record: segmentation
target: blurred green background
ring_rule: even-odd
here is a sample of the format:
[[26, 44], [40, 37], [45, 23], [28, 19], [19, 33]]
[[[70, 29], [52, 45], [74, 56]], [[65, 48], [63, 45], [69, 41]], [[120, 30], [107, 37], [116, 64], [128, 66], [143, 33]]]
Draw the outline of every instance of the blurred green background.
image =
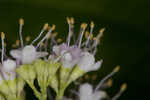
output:
[[121, 83], [127, 82], [128, 86], [127, 91], [123, 94], [119, 100], [148, 100], [149, 94], [149, 87], [150, 79], [149, 81], [150, 65], [149, 61], [150, 51], [150, 24], [149, 26], [150, 20], [150, 0], [0, 0], [0, 31], [4, 31], [6, 34], [8, 48], [14, 43], [16, 39], [19, 39], [18, 28], [18, 19], [22, 16], [25, 20], [25, 25], [23, 31], [23, 37], [30, 35], [33, 40], [40, 31], [43, 24], [47, 22], [50, 24], [56, 24], [56, 31], [58, 31], [60, 36], [67, 35], [68, 27], [66, 21], [66, 16], [72, 16], [75, 18], [76, 32], [78, 32], [80, 23], [85, 22], [90, 23], [91, 19], [95, 22], [96, 26], [94, 33], [96, 34], [100, 28], [105, 27], [106, 29], [103, 39], [96, 56], [97, 60], [103, 58], [104, 62], [101, 70], [97, 73], [98, 77], [97, 81], [98, 81], [112, 70], [116, 65], [120, 65], [122, 70], [114, 76], [114, 84], [112, 88], [111, 87], [112, 93], [109, 95], [114, 95], [120, 87]]

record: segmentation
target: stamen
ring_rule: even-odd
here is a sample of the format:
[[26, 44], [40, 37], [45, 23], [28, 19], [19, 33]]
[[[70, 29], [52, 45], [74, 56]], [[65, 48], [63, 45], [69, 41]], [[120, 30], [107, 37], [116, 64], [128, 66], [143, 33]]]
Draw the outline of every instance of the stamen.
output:
[[63, 41], [61, 40], [63, 39], [59, 38], [57, 39], [57, 43], [59, 43]]
[[94, 47], [93, 54], [94, 55], [95, 55], [97, 51], [97, 46], [99, 42], [100, 44], [100, 39], [103, 35], [103, 33], [105, 29], [106, 28], [102, 28], [99, 32], [98, 36], [93, 38], [94, 42], [92, 46], [92, 50]]
[[93, 55], [95, 55], [97, 51], [97, 47], [95, 47], [95, 49], [93, 51]]
[[121, 90], [121, 91], [125, 91], [127, 88], [127, 84], [125, 82], [123, 85], [122, 83]]
[[120, 67], [121, 66], [116, 66], [118, 67], [115, 67], [113, 71], [102, 79], [98, 85], [96, 86], [95, 91], [97, 91], [105, 82], [107, 80], [113, 76], [113, 75], [119, 71]]
[[92, 79], [93, 81], [96, 80], [97, 76], [95, 73], [93, 76], [92, 74]]
[[58, 32], [54, 32], [56, 33], [53, 33], [51, 37], [51, 41], [53, 45], [57, 45], [57, 41], [55, 39], [58, 34]]
[[63, 53], [63, 54], [57, 57], [54, 61], [54, 62], [58, 62], [63, 56], [64, 58], [64, 55], [68, 52], [66, 51], [64, 52]]
[[106, 28], [101, 28], [103, 29], [100, 29], [99, 33], [95, 39], [95, 41], [92, 47], [95, 48], [93, 47], [97, 47], [98, 43], [99, 43], [100, 39], [103, 35], [103, 33], [105, 29]]
[[31, 36], [27, 36], [26, 38], [26, 42], [29, 42], [31, 38], [29, 37]]
[[42, 46], [43, 48], [44, 44], [42, 41], [39, 46], [39, 50], [41, 53], [42, 50]]
[[125, 83], [123, 84], [122, 85], [119, 92], [113, 97], [112, 96], [112, 100], [117, 100], [127, 88], [127, 84]]
[[16, 40], [16, 46], [18, 47], [20, 43], [20, 40]]
[[87, 30], [85, 33], [85, 38], [88, 39], [89, 33]]
[[69, 47], [70, 43], [71, 37], [73, 34], [73, 30], [74, 24], [73, 26], [74, 22], [74, 18], [68, 18], [67, 16], [67, 22], [69, 26], [69, 30], [67, 40], [67, 44]]
[[16, 44], [12, 44], [12, 48], [16, 48], [17, 47]]
[[45, 41], [45, 46], [44, 44], [45, 52], [48, 50], [48, 36]]
[[48, 32], [38, 44], [36, 48], [39, 47], [40, 43], [42, 42], [51, 35], [51, 32], [55, 29], [55, 25], [51, 25], [53, 26], [50, 28]]
[[87, 25], [88, 24], [85, 23], [81, 24], [81, 27], [79, 36], [78, 40], [79, 38], [79, 42], [78, 47], [80, 48], [81, 47], [81, 43], [82, 41], [83, 35], [87, 26]]
[[4, 32], [1, 32], [1, 36], [2, 46], [1, 59], [2, 64], [3, 64], [4, 58], [4, 50], [5, 46], [4, 48], [4, 42], [5, 36]]
[[94, 22], [92, 20], [90, 27], [91, 27], [90, 30], [90, 35], [89, 33], [88, 38], [85, 45], [86, 47], [88, 45], [90, 38], [93, 32], [94, 26]]
[[46, 23], [40, 33], [37, 37], [37, 38], [34, 39], [31, 44], [34, 44], [41, 36], [44, 32], [45, 31], [46, 31], [48, 27], [48, 23]]
[[70, 18], [71, 24], [75, 24], [73, 23], [75, 22], [73, 17]]
[[99, 89], [99, 90], [103, 90], [112, 86], [113, 82], [113, 80], [111, 78], [107, 80]]
[[56, 32], [52, 34], [52, 37], [55, 38], [58, 34], [58, 32]]
[[107, 86], [110, 87], [111, 87], [113, 82], [112, 79], [109, 79], [107, 82]]
[[[44, 46], [46, 53], [48, 49], [48, 43], [51, 36], [52, 35], [48, 35], [46, 39], [44, 44], [45, 44]], [[50, 27], [50, 25], [48, 29], [49, 31]], [[44, 57], [44, 59], [45, 59], [45, 58]]]
[[19, 28], [19, 32], [21, 44], [22, 49], [24, 45], [23, 40], [22, 33], [22, 29], [24, 24], [24, 20], [25, 19], [21, 18], [19, 20], [19, 26], [20, 24]]

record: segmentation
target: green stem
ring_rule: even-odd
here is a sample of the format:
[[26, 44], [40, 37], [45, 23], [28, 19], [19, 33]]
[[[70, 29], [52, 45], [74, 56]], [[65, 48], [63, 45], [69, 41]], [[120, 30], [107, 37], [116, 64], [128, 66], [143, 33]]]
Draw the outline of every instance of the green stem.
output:
[[48, 88], [44, 87], [41, 89], [41, 96], [40, 100], [47, 100], [47, 89]]
[[28, 82], [29, 86], [31, 87], [34, 92], [35, 95], [39, 100], [41, 97], [40, 91], [39, 93], [38, 91], [35, 87], [32, 82]]
[[58, 91], [56, 98], [56, 100], [63, 100], [64, 92], [65, 89], [62, 89]]

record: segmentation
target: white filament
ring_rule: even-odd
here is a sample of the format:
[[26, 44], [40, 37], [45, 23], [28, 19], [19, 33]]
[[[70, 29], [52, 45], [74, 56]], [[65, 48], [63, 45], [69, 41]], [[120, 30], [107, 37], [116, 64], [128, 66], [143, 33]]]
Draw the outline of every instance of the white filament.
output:
[[21, 24], [20, 23], [19, 32], [21, 44], [22, 49], [24, 45], [22, 35], [22, 29], [23, 25]]
[[37, 45], [38, 48], [40, 46], [40, 42], [41, 43], [47, 38], [48, 38], [49, 35], [50, 37], [52, 30], [51, 28], [48, 32]]
[[41, 36], [44, 32], [44, 29], [42, 29], [39, 35], [33, 40], [31, 44], [34, 44]]
[[1, 61], [3, 65], [4, 55], [4, 39], [1, 39], [2, 43], [2, 47], [1, 56]]

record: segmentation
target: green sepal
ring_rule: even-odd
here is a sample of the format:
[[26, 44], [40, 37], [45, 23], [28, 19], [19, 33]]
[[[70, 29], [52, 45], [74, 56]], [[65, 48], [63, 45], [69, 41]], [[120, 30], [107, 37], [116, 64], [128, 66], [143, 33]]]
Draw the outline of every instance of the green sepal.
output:
[[49, 84], [52, 78], [56, 73], [60, 65], [61, 64], [51, 61], [47, 61], [47, 62], [43, 60], [37, 59], [39, 60], [36, 60], [33, 64], [34, 67], [36, 72], [38, 81], [40, 86], [43, 87], [47, 87]]
[[2, 94], [7, 95], [11, 94], [11, 93], [6, 80], [3, 80], [0, 85], [0, 91]]
[[66, 84], [69, 79], [70, 73], [71, 75], [72, 68], [68, 68], [61, 66], [60, 69], [60, 83], [61, 85]]
[[36, 73], [35, 73], [33, 65], [29, 64], [23, 64], [25, 65], [21, 65], [18, 69], [17, 67], [17, 70], [16, 70], [20, 77], [22, 77], [25, 81], [29, 83], [29, 82], [33, 83], [36, 77]]
[[38, 83], [41, 88], [45, 85], [46, 85], [47, 82], [45, 81], [47, 81], [48, 73], [46, 66], [46, 62], [43, 60], [39, 60], [41, 59], [34, 61], [33, 64], [37, 77]]
[[59, 83], [57, 75], [54, 75], [49, 83], [50, 86], [54, 89], [57, 94], [58, 92]]
[[60, 63], [49, 60], [47, 63], [48, 72], [49, 76], [48, 78], [48, 82], [50, 82], [52, 78], [56, 75], [56, 73], [61, 65]]
[[25, 82], [19, 75], [17, 78], [17, 85], [16, 83], [17, 89], [17, 97], [21, 97], [19, 96], [22, 95], [23, 90], [25, 83]]
[[8, 80], [7, 83], [9, 88], [11, 92], [11, 95], [16, 95], [17, 91], [16, 84], [16, 78], [12, 79], [14, 80]]
[[0, 85], [0, 92], [4, 95], [7, 100], [15, 100], [16, 98], [16, 88], [15, 90], [16, 86], [16, 79], [12, 79], [14, 80], [10, 80], [6, 81], [8, 80], [3, 80], [3, 81]]
[[85, 71], [81, 69], [79, 68], [81, 67], [75, 66], [72, 71], [69, 77], [69, 79], [67, 83], [68, 85], [72, 82], [79, 78], [80, 77], [84, 74], [85, 74]]

